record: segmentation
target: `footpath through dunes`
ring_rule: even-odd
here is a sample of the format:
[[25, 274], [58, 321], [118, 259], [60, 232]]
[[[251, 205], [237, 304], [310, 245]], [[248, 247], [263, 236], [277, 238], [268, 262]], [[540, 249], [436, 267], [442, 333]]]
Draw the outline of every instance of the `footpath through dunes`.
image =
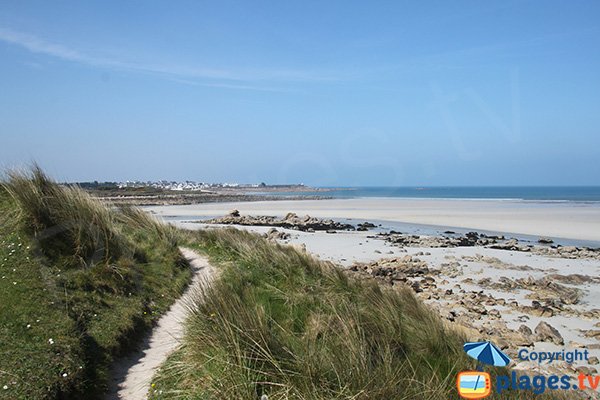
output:
[[105, 397], [106, 400], [115, 400], [119, 399], [134, 400], [146, 399], [151, 386], [151, 381], [157, 369], [166, 359], [170, 353], [177, 349], [183, 337], [183, 326], [188, 313], [188, 306], [192, 304], [199, 290], [204, 286], [208, 285], [215, 275], [215, 268], [211, 266], [207, 258], [190, 249], [180, 247], [180, 251], [190, 264], [193, 272], [192, 281], [182, 296], [175, 302], [167, 313], [162, 316], [149, 336], [145, 338], [140, 350], [133, 353], [116, 361], [113, 368], [109, 391]]

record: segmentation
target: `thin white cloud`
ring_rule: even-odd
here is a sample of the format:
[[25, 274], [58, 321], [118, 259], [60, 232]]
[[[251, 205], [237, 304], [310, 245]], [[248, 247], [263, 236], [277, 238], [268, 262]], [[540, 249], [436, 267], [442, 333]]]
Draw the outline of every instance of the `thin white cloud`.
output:
[[0, 27], [0, 41], [21, 47], [33, 53], [46, 55], [68, 61], [94, 67], [164, 75], [173, 78], [210, 80], [210, 83], [202, 82], [192, 82], [198, 85], [236, 89], [271, 91], [279, 91], [279, 89], [271, 88], [264, 88], [257, 86], [214, 82], [214, 81], [265, 82], [304, 82], [308, 81], [319, 82], [340, 80], [333, 74], [323, 74], [299, 70], [244, 70], [200, 68], [193, 66], [175, 64], [167, 65], [134, 63], [110, 58], [95, 57], [69, 47], [42, 39], [34, 35]]
[[286, 89], [274, 87], [267, 87], [251, 85], [240, 84], [232, 83], [220, 83], [200, 82], [192, 80], [187, 79], [175, 78], [170, 78], [171, 81], [179, 83], [186, 85], [195, 86], [211, 87], [218, 88], [232, 89], [247, 90], [253, 90], [257, 91], [272, 92], [287, 93], [294, 92], [299, 93], [299, 91], [290, 89]]

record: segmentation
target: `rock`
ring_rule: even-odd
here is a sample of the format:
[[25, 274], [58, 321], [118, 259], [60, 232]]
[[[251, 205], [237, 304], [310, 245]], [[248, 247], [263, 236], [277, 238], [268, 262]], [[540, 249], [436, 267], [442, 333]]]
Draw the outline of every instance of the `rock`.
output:
[[577, 373], [587, 375], [592, 375], [597, 373], [597, 371], [595, 368], [591, 367], [580, 366], [575, 369], [575, 370]]
[[241, 216], [238, 210], [233, 210], [226, 216], [205, 221], [201, 223], [214, 224], [224, 224], [250, 226], [268, 226], [299, 230], [300, 231], [309, 231], [313, 232], [317, 230], [321, 231], [334, 230], [354, 230], [355, 228], [350, 224], [338, 222], [328, 219], [329, 220], [315, 218], [308, 216], [300, 217], [296, 214], [291, 212], [286, 214], [284, 218], [279, 218], [272, 216]]
[[578, 248], [574, 246], [560, 246], [559, 249], [561, 253], [574, 253], [578, 251]]
[[330, 229], [326, 230], [326, 233], [330, 234], [334, 234], [338, 232], [337, 231], [333, 229]]
[[533, 333], [531, 329], [527, 326], [526, 325], [522, 325], [518, 328], [518, 332], [519, 332], [524, 335], [529, 336], [533, 335]]
[[423, 292], [423, 289], [421, 288], [419, 283], [415, 281], [411, 284], [411, 288], [417, 293]]
[[551, 317], [554, 315], [554, 311], [550, 308], [542, 305], [539, 301], [532, 301], [532, 306], [521, 306], [520, 311], [529, 313], [535, 316], [542, 317]]
[[268, 240], [272, 241], [279, 240], [286, 240], [290, 238], [291, 236], [290, 234], [282, 231], [278, 231], [276, 228], [272, 228], [264, 235], [267, 239]]
[[550, 244], [554, 243], [552, 239], [544, 237], [542, 237], [538, 239], [538, 243], [543, 244]]
[[358, 224], [356, 230], [359, 231], [367, 231], [371, 228], [375, 228], [376, 226], [375, 224], [368, 222], [365, 222]]
[[509, 342], [506, 340], [502, 338], [499, 337], [495, 339], [495, 344], [502, 350], [509, 349], [507, 348], [511, 347]]
[[564, 345], [564, 340], [558, 331], [553, 326], [543, 321], [537, 325], [536, 329], [535, 327], [536, 339], [538, 341], [549, 341], [558, 345]]
[[584, 333], [585, 338], [586, 337], [591, 338], [600, 339], [600, 330], [589, 330]]

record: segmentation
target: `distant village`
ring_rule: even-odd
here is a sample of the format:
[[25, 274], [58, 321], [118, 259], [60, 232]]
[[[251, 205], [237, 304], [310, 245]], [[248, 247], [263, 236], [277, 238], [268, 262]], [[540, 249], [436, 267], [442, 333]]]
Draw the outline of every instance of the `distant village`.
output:
[[116, 188], [120, 189], [135, 188], [151, 188], [174, 191], [196, 191], [222, 189], [234, 188], [238, 189], [283, 188], [294, 188], [305, 187], [305, 184], [273, 185], [268, 185], [263, 182], [258, 184], [222, 183], [206, 183], [186, 180], [181, 182], [164, 180], [156, 181], [128, 181], [121, 182], [78, 182], [76, 184], [85, 189], [112, 189]]

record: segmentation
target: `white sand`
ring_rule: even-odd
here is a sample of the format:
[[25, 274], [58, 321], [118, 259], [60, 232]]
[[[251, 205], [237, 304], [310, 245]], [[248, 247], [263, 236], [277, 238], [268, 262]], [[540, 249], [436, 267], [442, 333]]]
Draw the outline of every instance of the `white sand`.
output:
[[579, 240], [600, 241], [600, 205], [591, 203], [533, 202], [503, 200], [455, 200], [433, 199], [367, 198], [349, 199], [277, 201], [199, 204], [183, 206], [169, 206], [147, 207], [160, 216], [204, 217], [211, 216], [221, 216], [236, 208], [243, 214], [260, 215], [284, 215], [288, 212], [322, 218], [377, 220], [484, 230], [495, 232], [522, 234]]

